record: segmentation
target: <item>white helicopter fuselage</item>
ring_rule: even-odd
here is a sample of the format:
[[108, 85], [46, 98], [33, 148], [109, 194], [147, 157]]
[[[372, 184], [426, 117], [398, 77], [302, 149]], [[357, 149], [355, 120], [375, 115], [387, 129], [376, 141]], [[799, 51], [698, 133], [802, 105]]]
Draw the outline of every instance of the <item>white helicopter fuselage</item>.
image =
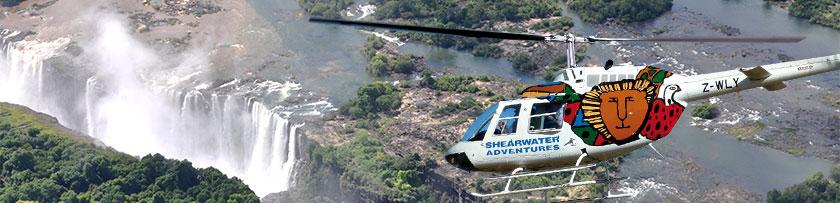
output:
[[[565, 93], [557, 92], [549, 96], [520, 98], [499, 102], [479, 117], [467, 132], [462, 140], [450, 148], [445, 155], [447, 162], [465, 170], [508, 172], [518, 168], [530, 171], [539, 171], [601, 162], [626, 154], [666, 136], [688, 102], [728, 93], [759, 87], [774, 91], [785, 87], [783, 81], [840, 69], [840, 55], [830, 56], [685, 77], [669, 73], [655, 85], [650, 83], [649, 88], [657, 87], [653, 97], [647, 103], [646, 113], [628, 106], [637, 104], [639, 99], [608, 96], [610, 91], [644, 92], [627, 87], [634, 85], [647, 87], [647, 82], [638, 82], [645, 72], [655, 70], [645, 66], [620, 65], [606, 70], [601, 67], [571, 68], [557, 76], [556, 81], [573, 89], [585, 101], [561, 100]], [[597, 129], [598, 138], [609, 137], [612, 142], [603, 140], [593, 142], [589, 137], [594, 134], [579, 130], [585, 124]], [[580, 104], [577, 118], [571, 118], [570, 111], [562, 109]], [[631, 121], [633, 116], [641, 118], [643, 113], [645, 121], [641, 123]], [[622, 137], [622, 130], [629, 129], [633, 132], [628, 134]], [[657, 128], [659, 134], [649, 128]], [[596, 98], [602, 106], [597, 106]], [[667, 127], [661, 128], [660, 123]], [[644, 75], [649, 78], [656, 77]], [[580, 158], [582, 162], [576, 163]]]
[[[649, 144], [653, 140], [641, 139], [622, 145], [587, 146], [582, 139], [573, 133], [570, 125], [566, 124], [554, 129], [529, 130], [532, 125], [529, 112], [534, 104], [549, 103], [545, 100], [534, 98], [519, 99], [499, 102], [499, 106], [514, 105], [520, 105], [520, 117], [516, 123], [516, 131], [512, 133], [502, 133], [496, 134], [492, 131], [487, 131], [483, 140], [473, 142], [469, 141], [461, 142], [451, 149], [456, 150], [462, 147], [476, 168], [482, 171], [489, 171], [508, 172], [520, 167], [532, 170], [538, 170], [574, 166], [583, 149], [589, 154], [590, 159], [584, 159], [582, 164], [595, 163], [617, 157]], [[499, 123], [500, 118], [496, 116], [489, 123]], [[495, 115], [500, 115], [503, 109], [499, 108]]]

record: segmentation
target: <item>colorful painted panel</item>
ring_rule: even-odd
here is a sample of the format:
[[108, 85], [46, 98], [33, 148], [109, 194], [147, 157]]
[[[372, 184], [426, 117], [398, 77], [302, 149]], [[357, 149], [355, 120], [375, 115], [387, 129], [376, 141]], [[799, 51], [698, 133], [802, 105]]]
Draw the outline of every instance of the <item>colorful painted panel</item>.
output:
[[652, 105], [648, 119], [641, 132], [646, 138], [653, 140], [657, 140], [669, 134], [675, 125], [685, 108], [684, 106], [674, 101], [673, 98], [674, 93], [681, 91], [678, 85], [668, 85], [665, 89], [663, 96], [668, 99], [657, 98]]
[[599, 133], [604, 135], [607, 140], [617, 144], [624, 144], [638, 139], [638, 136], [634, 136], [644, 124], [651, 103], [656, 94], [654, 90], [656, 88], [649, 80], [626, 80], [618, 82], [603, 83], [584, 95], [582, 107], [585, 121], [589, 122]]
[[642, 70], [638, 73], [636, 78], [639, 79], [644, 79], [652, 82], [656, 87], [655, 92], [658, 93], [659, 91], [659, 86], [661, 86], [664, 81], [664, 79], [669, 77], [673, 74], [671, 72], [665, 71], [651, 66], [647, 66], [646, 68]]
[[674, 100], [674, 94], [682, 89], [677, 85], [667, 85], [661, 95], [657, 95], [663, 83], [673, 73], [649, 66], [637, 73], [636, 79], [601, 83], [590, 91], [583, 94], [578, 94], [569, 86], [558, 82], [528, 87], [520, 96], [541, 98], [556, 102], [566, 103], [563, 113], [564, 122], [570, 124], [572, 131], [588, 145], [595, 146], [600, 146], [612, 144], [622, 145], [643, 138], [656, 140], [666, 136], [672, 130], [683, 111], [685, 107]]
[[563, 92], [566, 88], [567, 84], [560, 82], [554, 82], [550, 83], [547, 83], [539, 85], [531, 86], [527, 88], [521, 92], [520, 97], [525, 98], [535, 98], [547, 96]]

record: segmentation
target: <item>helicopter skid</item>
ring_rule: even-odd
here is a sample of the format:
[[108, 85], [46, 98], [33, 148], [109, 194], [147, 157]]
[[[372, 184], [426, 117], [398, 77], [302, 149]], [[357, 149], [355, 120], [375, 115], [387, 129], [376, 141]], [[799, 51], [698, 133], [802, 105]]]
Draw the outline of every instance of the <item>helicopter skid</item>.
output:
[[522, 177], [540, 175], [554, 173], [572, 171], [576, 171], [581, 169], [590, 168], [596, 166], [596, 164], [590, 164], [588, 165], [578, 166], [563, 168], [558, 169], [549, 171], [543, 171], [527, 173], [523, 173], [512, 175], [502, 176], [498, 176], [487, 178], [486, 177], [487, 180], [498, 179], [505, 179]]
[[563, 203], [583, 202], [590, 202], [602, 200], [606, 200], [613, 199], [630, 197], [633, 195], [631, 194], [620, 194], [616, 195], [609, 195], [604, 197], [600, 197], [586, 198], [563, 201], [559, 201]]
[[[621, 178], [603, 179], [584, 181], [575, 182], [556, 185], [536, 188], [524, 189], [520, 190], [504, 191], [490, 194], [470, 193], [474, 196], [479, 197], [487, 197], [516, 194], [519, 193], [540, 191], [561, 188], [580, 186], [595, 184], [604, 183], [608, 184], [612, 182], [629, 179], [626, 176]], [[598, 197], [579, 199], [564, 201], [561, 202], [572, 202], [593, 201], [611, 199], [618, 198], [631, 197], [631, 194], [618, 194], [616, 195], [610, 194], [603, 197]]]
[[[579, 181], [562, 184], [543, 187], [517, 190], [507, 190], [495, 193], [488, 194], [474, 193], [470, 193], [474, 196], [479, 197], [487, 197], [516, 194], [519, 193], [540, 191], [561, 188], [581, 186], [595, 184], [608, 184], [614, 182], [629, 179], [626, 177], [622, 177], [620, 178], [600, 179], [584, 181]], [[544, 172], [516, 175], [501, 177], [493, 177], [494, 179], [507, 178], [511, 179], [521, 177], [544, 174], [571, 171], [570, 169], [577, 170], [593, 167], [587, 164], [586, 166], [574, 167]], [[563, 202], [579, 202], [603, 200], [628, 197], [633, 196], [630, 194], [616, 194], [618, 195], [609, 194], [606, 196], [562, 201]]]
[[489, 194], [471, 193], [473, 196], [480, 197], [488, 197], [514, 194], [526, 192], [530, 192], [548, 190], [552, 189], [570, 187], [586, 185], [595, 184], [598, 182], [591, 180], [589, 181], [585, 181], [570, 183], [563, 184], [550, 186], [535, 188], [526, 189], [509, 191], [505, 191], [494, 193]]

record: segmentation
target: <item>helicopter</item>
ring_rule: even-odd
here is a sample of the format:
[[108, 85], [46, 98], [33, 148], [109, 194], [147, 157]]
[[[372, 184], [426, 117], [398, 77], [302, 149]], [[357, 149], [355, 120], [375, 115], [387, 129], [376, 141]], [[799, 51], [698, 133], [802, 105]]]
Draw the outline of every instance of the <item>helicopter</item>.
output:
[[[310, 22], [378, 29], [512, 40], [544, 41], [565, 43], [567, 67], [556, 76], [553, 82], [531, 86], [524, 89], [517, 98], [498, 102], [481, 113], [469, 127], [461, 139], [445, 152], [444, 159], [450, 164], [463, 170], [507, 173], [511, 174], [486, 178], [508, 180], [504, 190], [490, 194], [470, 193], [478, 197], [486, 197], [596, 184], [607, 184], [627, 178], [611, 178], [608, 174], [605, 179], [575, 180], [576, 173], [582, 169], [594, 168], [599, 163], [627, 154], [642, 147], [649, 146], [661, 156], [652, 143], [668, 135], [690, 102], [759, 87], [772, 91], [783, 89], [786, 81], [840, 69], [840, 54], [829, 56], [757, 66], [690, 76], [681, 76], [653, 66], [635, 66], [628, 63], [615, 66], [612, 60], [608, 60], [603, 67], [577, 67], [574, 56], [576, 43], [593, 43], [607, 41], [689, 42], [793, 43], [801, 41], [805, 37], [685, 37], [621, 38], [583, 37], [568, 33], [561, 35], [546, 35], [463, 29], [440, 28], [364, 21], [309, 17]], [[572, 173], [569, 183], [533, 188], [510, 190], [511, 180], [522, 177], [566, 172]], [[633, 194], [613, 194], [608, 190], [605, 196], [571, 200], [565, 202], [593, 201], [630, 197]]]

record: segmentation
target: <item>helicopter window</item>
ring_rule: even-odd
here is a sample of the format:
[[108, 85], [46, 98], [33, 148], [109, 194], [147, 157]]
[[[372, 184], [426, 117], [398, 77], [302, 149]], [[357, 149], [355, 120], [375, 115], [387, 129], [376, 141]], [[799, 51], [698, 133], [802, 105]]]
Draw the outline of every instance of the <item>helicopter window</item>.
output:
[[600, 80], [601, 82], [605, 82], [609, 81], [609, 75], [605, 74], [601, 74]]
[[490, 124], [490, 120], [491, 120], [499, 104], [495, 104], [489, 108], [483, 113], [477, 117], [475, 121], [468, 129], [461, 141], [478, 141], [483, 140], [484, 136], [489, 128]]
[[599, 75], [588, 75], [587, 78], [587, 86], [594, 86], [598, 84], [599, 82]]
[[568, 75], [565, 71], [563, 72], [561, 72], [562, 79], [563, 81], [567, 81], [569, 80]]
[[562, 107], [566, 104], [565, 103], [559, 102], [553, 102], [549, 103], [539, 103], [535, 104], [532, 108], [532, 114], [530, 120], [529, 131], [538, 131], [545, 130], [560, 129], [562, 126], [563, 111], [558, 111], [565, 108]]
[[634, 79], [635, 78], [633, 74], [627, 74], [626, 77], [627, 75], [627, 79]]
[[514, 105], [508, 105], [503, 109], [499, 118], [499, 121], [493, 134], [501, 135], [499, 134], [508, 134], [515, 133], [517, 125], [517, 119], [519, 115], [519, 109], [521, 106], [519, 103]]
[[610, 76], [610, 80], [608, 81], [617, 81], [617, 76], [619, 75], [613, 74], [611, 75]]

